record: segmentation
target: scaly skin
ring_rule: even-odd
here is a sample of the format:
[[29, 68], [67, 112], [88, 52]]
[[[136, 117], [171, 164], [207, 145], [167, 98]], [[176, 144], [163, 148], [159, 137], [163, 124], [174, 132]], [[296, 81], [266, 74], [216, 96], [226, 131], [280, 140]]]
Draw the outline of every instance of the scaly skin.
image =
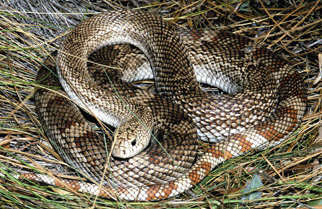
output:
[[[109, 198], [146, 201], [165, 199], [184, 192], [199, 182], [216, 166], [226, 160], [243, 154], [255, 148], [263, 148], [275, 145], [286, 139], [298, 126], [305, 111], [306, 101], [303, 81], [300, 75], [292, 70], [286, 62], [275, 56], [268, 50], [252, 46], [248, 39], [224, 32], [215, 34], [210, 37], [198, 37], [195, 43], [193, 38], [184, 44], [177, 34], [175, 26], [165, 22], [160, 18], [144, 12], [121, 10], [93, 16], [79, 25], [67, 36], [57, 57], [58, 74], [63, 87], [74, 102], [89, 112], [95, 113], [96, 117], [104, 121], [105, 117], [99, 113], [107, 112], [105, 106], [109, 109], [119, 107], [114, 115], [118, 117], [124, 113], [126, 121], [130, 119], [131, 112], [140, 113], [136, 108], [146, 105], [153, 116], [150, 121], [143, 119], [155, 129], [166, 152], [154, 141], [142, 152], [126, 160], [122, 160], [112, 157], [109, 162], [110, 169], [101, 189], [96, 185], [91, 183], [63, 180], [57, 183], [44, 175], [26, 174], [19, 177], [43, 181], [52, 184], [70, 186], [76, 190]], [[40, 119], [47, 134], [64, 160], [97, 181], [101, 181], [106, 160], [105, 144], [90, 128], [75, 105], [66, 99], [40, 88], [36, 95], [36, 103]], [[107, 85], [97, 85], [90, 76], [90, 71], [87, 67], [87, 57], [98, 48], [115, 43], [133, 44], [143, 51], [151, 64], [154, 76], [157, 94], [149, 97], [150, 93], [129, 89], [129, 85], [119, 86], [119, 91], [129, 93], [124, 99], [130, 112]], [[233, 95], [211, 96], [201, 90], [195, 76], [193, 67], [194, 63], [203, 63], [208, 69], [212, 66], [229, 81], [235, 82], [239, 90]], [[214, 141], [201, 149], [196, 141], [197, 133], [200, 139]], [[136, 102], [137, 97], [144, 103]], [[90, 111], [88, 107], [96, 107]], [[41, 70], [39, 75], [45, 73]]]

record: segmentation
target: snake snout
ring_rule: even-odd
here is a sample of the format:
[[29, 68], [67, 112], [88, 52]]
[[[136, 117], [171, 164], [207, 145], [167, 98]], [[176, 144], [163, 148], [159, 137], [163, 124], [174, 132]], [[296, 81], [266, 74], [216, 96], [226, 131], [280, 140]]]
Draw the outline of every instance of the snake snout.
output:
[[113, 157], [122, 158], [120, 159], [125, 159], [133, 157], [142, 152], [148, 145], [150, 141], [151, 133], [150, 129], [145, 126], [141, 123], [135, 119], [130, 119], [130, 120], [123, 123], [118, 127], [116, 129], [114, 133], [114, 144], [112, 152]]
[[128, 137], [123, 137], [119, 135], [116, 135], [116, 137], [114, 136], [115, 145], [114, 146], [112, 152], [113, 157], [124, 159], [130, 158], [133, 157], [141, 152], [145, 147], [143, 147], [138, 143], [138, 139], [132, 137], [126, 138]]

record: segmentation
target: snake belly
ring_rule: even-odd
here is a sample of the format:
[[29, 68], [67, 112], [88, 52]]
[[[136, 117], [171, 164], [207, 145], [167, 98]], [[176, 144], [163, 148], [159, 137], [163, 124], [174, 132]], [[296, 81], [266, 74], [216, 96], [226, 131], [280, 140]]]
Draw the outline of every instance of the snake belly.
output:
[[[305, 111], [306, 101], [303, 80], [299, 74], [291, 69], [290, 65], [264, 48], [254, 47], [250, 48], [251, 41], [239, 36], [223, 32], [217, 33], [195, 42], [193, 38], [185, 42], [179, 37], [176, 26], [163, 21], [160, 17], [148, 13], [137, 11], [121, 10], [96, 15], [86, 20], [79, 25], [67, 36], [57, 57], [58, 76], [63, 88], [72, 101], [89, 112], [94, 112], [96, 117], [105, 122], [101, 115], [104, 111], [104, 104], [111, 105], [106, 92], [107, 87], [98, 85], [90, 79], [90, 71], [87, 67], [87, 60], [91, 53], [107, 45], [120, 44], [131, 44], [137, 47], [143, 52], [150, 64], [154, 77], [157, 96], [147, 99], [157, 128], [161, 131], [163, 147], [172, 148], [166, 152], [171, 155], [163, 155], [161, 147], [154, 143], [141, 153], [127, 160], [114, 161], [113, 156], [109, 162], [112, 168], [106, 177], [106, 183], [102, 188], [85, 182], [79, 183], [77, 187], [81, 191], [112, 198], [147, 201], [164, 199], [183, 192], [200, 182], [213, 168], [223, 161], [242, 154], [256, 148], [262, 148], [274, 145], [286, 139], [297, 127]], [[103, 139], [98, 139], [89, 127], [82, 118], [75, 105], [58, 98], [57, 94], [49, 95], [55, 99], [51, 100], [45, 96], [44, 89], [40, 89], [36, 95], [36, 104], [42, 124], [48, 135], [56, 144], [57, 150], [62, 149], [61, 154], [65, 161], [80, 169], [96, 180], [101, 180], [107, 158]], [[194, 65], [213, 68], [219, 77], [236, 83], [238, 90], [234, 95], [212, 96], [202, 91], [196, 79]], [[197, 132], [200, 139], [213, 142], [199, 150], [202, 154], [198, 155]], [[142, 93], [138, 90], [131, 90], [132, 94], [142, 100], [147, 93]], [[59, 105], [72, 106], [73, 110], [66, 111]], [[76, 185], [77, 182], [66, 180], [66, 184]], [[94, 107], [95, 111], [88, 110], [88, 106]], [[75, 109], [74, 117], [68, 114]], [[159, 180], [149, 180], [155, 177]], [[64, 119], [57, 119], [58, 115]]]

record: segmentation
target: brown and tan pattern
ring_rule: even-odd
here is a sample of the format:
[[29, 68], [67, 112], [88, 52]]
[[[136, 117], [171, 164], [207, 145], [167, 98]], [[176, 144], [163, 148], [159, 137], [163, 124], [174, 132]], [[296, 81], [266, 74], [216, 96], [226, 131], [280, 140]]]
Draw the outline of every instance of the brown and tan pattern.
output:
[[[55, 147], [66, 162], [82, 171], [84, 175], [97, 182], [104, 182], [101, 189], [97, 184], [64, 180], [58, 183], [46, 175], [25, 174], [23, 177], [58, 185], [72, 185], [75, 190], [111, 198], [144, 201], [165, 199], [185, 191], [202, 180], [219, 163], [255, 148], [262, 148], [280, 143], [292, 133], [298, 125], [304, 113], [306, 105], [305, 93], [302, 78], [288, 64], [265, 49], [253, 46], [250, 40], [230, 33], [206, 31], [200, 34], [189, 35], [185, 34], [180, 37], [175, 26], [165, 22], [160, 18], [147, 13], [121, 10], [97, 15], [86, 20], [75, 28], [65, 39], [56, 61], [60, 83], [72, 101], [44, 89], [38, 89], [36, 93], [36, 105], [39, 116], [45, 130]], [[156, 94], [139, 89], [124, 81], [123, 75], [117, 70], [106, 71], [107, 80], [95, 79], [96, 70], [88, 64], [88, 59], [94, 51], [98, 51], [99, 56], [93, 55], [92, 61], [106, 64], [113, 61], [114, 53], [104, 52], [102, 47], [113, 44], [133, 44], [142, 51], [151, 65], [156, 87]], [[145, 133], [139, 134], [128, 142], [125, 152], [133, 145], [140, 143], [140, 137], [152, 133], [158, 140], [152, 137], [151, 142], [143, 142], [143, 149], [126, 159], [115, 157], [108, 158], [106, 152], [111, 146], [93, 130], [74, 103], [104, 122], [122, 126], [126, 133], [122, 132], [117, 140], [132, 133], [133, 124]], [[233, 95], [212, 95], [202, 91], [197, 81], [205, 82], [223, 89]], [[42, 67], [37, 78], [43, 85], [59, 85], [57, 80]], [[55, 65], [48, 60], [47, 67], [55, 71]], [[201, 146], [198, 138], [210, 142]], [[106, 163], [109, 168], [103, 178]], [[103, 51], [104, 61], [99, 61]], [[62, 90], [61, 95], [67, 95]]]

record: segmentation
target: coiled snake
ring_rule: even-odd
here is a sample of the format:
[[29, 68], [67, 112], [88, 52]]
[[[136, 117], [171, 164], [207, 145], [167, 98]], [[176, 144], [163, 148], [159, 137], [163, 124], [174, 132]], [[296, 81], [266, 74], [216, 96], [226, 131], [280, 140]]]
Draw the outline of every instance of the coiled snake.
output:
[[[80, 170], [93, 181], [104, 182], [102, 187], [93, 183], [64, 180], [60, 182], [50, 181], [47, 175], [25, 174], [25, 178], [43, 181], [51, 184], [68, 185], [77, 190], [105, 197], [144, 201], [164, 199], [184, 192], [202, 180], [215, 166], [228, 159], [238, 156], [255, 148], [262, 148], [279, 143], [288, 137], [297, 127], [305, 111], [306, 101], [303, 81], [300, 75], [292, 69], [290, 65], [264, 48], [253, 46], [249, 39], [225, 32], [206, 31], [202, 34], [189, 35], [185, 34], [180, 36], [176, 27], [151, 14], [138, 11], [121, 10], [96, 15], [79, 24], [65, 39], [58, 53], [56, 61], [59, 80], [66, 93], [73, 102], [102, 121], [117, 126], [113, 154], [108, 163], [108, 169], [104, 178], [104, 169], [108, 158], [106, 153], [107, 145], [103, 138], [94, 131], [78, 108], [65, 97], [42, 88], [37, 90], [35, 96], [38, 115], [49, 138], [65, 161]], [[103, 47], [116, 44], [132, 44], [142, 51], [151, 65], [152, 71], [143, 70], [150, 79], [153, 73], [156, 94], [137, 88], [125, 81], [125, 73], [115, 69], [99, 70], [101, 65], [88, 63], [108, 64], [113, 61], [113, 53]], [[43, 67], [38, 74], [37, 79], [42, 85], [59, 85], [56, 78]], [[226, 90], [230, 95], [213, 95], [202, 91], [197, 80]], [[44, 64], [55, 71], [55, 65], [48, 61]], [[133, 74], [142, 74], [139, 67]], [[210, 143], [202, 143], [198, 138]]]

